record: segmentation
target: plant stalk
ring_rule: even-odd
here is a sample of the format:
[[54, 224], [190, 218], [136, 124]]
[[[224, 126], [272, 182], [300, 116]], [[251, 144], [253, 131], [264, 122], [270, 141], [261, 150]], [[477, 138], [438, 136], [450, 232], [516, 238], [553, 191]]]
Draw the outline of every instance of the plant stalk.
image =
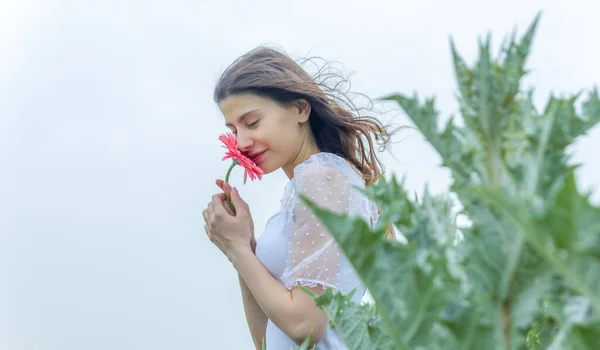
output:
[[[235, 166], [239, 164], [238, 162], [234, 160], [228, 170], [225, 177], [225, 182], [229, 183], [229, 177], [232, 170]], [[233, 211], [234, 215], [236, 214], [235, 208], [232, 203], [230, 197], [229, 198], [226, 194], [226, 200], [230, 209]]]

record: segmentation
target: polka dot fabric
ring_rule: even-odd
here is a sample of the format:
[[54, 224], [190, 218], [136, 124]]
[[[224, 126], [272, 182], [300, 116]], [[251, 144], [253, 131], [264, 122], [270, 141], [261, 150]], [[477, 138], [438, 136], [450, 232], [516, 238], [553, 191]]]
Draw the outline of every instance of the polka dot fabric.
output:
[[351, 186], [365, 187], [362, 178], [343, 158], [333, 154], [323, 152], [314, 155], [295, 168], [293, 177], [286, 188], [282, 208], [289, 236], [287, 258], [285, 268], [281, 278], [284, 285], [289, 289], [296, 285], [329, 287], [345, 293], [361, 285], [359, 277], [327, 229], [308, 207], [298, 198], [298, 194], [303, 194], [322, 207], [340, 213], [345, 213], [353, 216], [358, 215], [369, 221], [376, 221], [377, 209], [366, 197]]

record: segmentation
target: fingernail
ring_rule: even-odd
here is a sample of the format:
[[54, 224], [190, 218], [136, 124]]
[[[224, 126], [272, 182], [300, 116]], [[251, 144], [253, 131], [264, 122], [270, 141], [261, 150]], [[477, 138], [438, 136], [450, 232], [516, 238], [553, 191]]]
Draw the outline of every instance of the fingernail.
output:
[[237, 188], [234, 187], [233, 190], [236, 195], [238, 195], [239, 194]]

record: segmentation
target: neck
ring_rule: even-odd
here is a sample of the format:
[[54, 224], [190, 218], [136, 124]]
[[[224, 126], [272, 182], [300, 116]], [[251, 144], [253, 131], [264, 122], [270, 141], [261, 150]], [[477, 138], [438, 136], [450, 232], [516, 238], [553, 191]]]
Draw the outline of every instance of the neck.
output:
[[319, 148], [317, 147], [316, 143], [313, 138], [312, 140], [308, 140], [303, 143], [293, 160], [282, 168], [287, 176], [291, 180], [294, 175], [294, 171], [295, 167], [305, 161], [311, 156], [321, 152]]

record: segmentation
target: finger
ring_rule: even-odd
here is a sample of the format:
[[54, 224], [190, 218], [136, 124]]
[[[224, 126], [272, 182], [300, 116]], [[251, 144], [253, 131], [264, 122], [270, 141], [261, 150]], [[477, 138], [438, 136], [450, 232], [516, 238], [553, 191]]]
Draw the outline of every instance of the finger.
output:
[[212, 206], [213, 211], [214, 209], [215, 204], [221, 203], [220, 202], [220, 197], [218, 192], [217, 194], [215, 194], [211, 197], [211, 201], [209, 203], [210, 206]]
[[[227, 197], [231, 198], [231, 187], [227, 182], [217, 178], [216, 182], [217, 186], [219, 186]], [[229, 204], [226, 199], [223, 203], [223, 204], [227, 211], [230, 215], [236, 215], [230, 207]]]
[[[243, 203], [243, 207], [246, 208], [246, 211], [249, 212], [249, 207], [247, 203], [242, 199], [238, 191], [238, 196], [241, 203]], [[229, 188], [229, 195], [231, 199], [233, 195], [233, 188], [227, 183], [226, 183]]]
[[241, 198], [237, 189], [233, 187], [232, 192], [231, 200], [235, 208], [242, 208], [246, 209], [247, 207], [245, 204], [245, 203]]
[[218, 193], [214, 195], [213, 195], [207, 205], [207, 209], [209, 219], [213, 217], [215, 213], [216, 210], [219, 206], [220, 201], [224, 200], [226, 196], [222, 193]]
[[228, 204], [227, 200], [224, 200], [222, 203], [224, 207], [229, 214], [233, 216], [235, 216], [235, 214], [231, 209], [229, 206], [229, 202]]
[[224, 182], [223, 185], [223, 190], [225, 194], [229, 197], [231, 197], [231, 193], [232, 189], [228, 182]]
[[[231, 200], [232, 194], [232, 188], [228, 182], [224, 182], [224, 192], [229, 199]], [[229, 207], [229, 203], [228, 202], [226, 207], [232, 216], [234, 216], [237, 214]], [[234, 209], [235, 211], [235, 205], [231, 202]]]
[[225, 194], [223, 193], [220, 193], [213, 195], [211, 204], [213, 208], [213, 215], [217, 215], [222, 214], [224, 210], [226, 211], [223, 204], [223, 201], [225, 201]]
[[205, 209], [202, 213], [204, 219], [206, 223], [208, 223], [210, 218], [209, 214], [207, 209]]
[[224, 193], [228, 196], [230, 196], [231, 190], [231, 185], [226, 181], [219, 179], [217, 179], [216, 182], [217, 186], [222, 189]]
[[210, 204], [212, 205], [219, 204], [223, 199], [224, 201], [226, 197], [224, 193], [218, 193], [212, 196]]

